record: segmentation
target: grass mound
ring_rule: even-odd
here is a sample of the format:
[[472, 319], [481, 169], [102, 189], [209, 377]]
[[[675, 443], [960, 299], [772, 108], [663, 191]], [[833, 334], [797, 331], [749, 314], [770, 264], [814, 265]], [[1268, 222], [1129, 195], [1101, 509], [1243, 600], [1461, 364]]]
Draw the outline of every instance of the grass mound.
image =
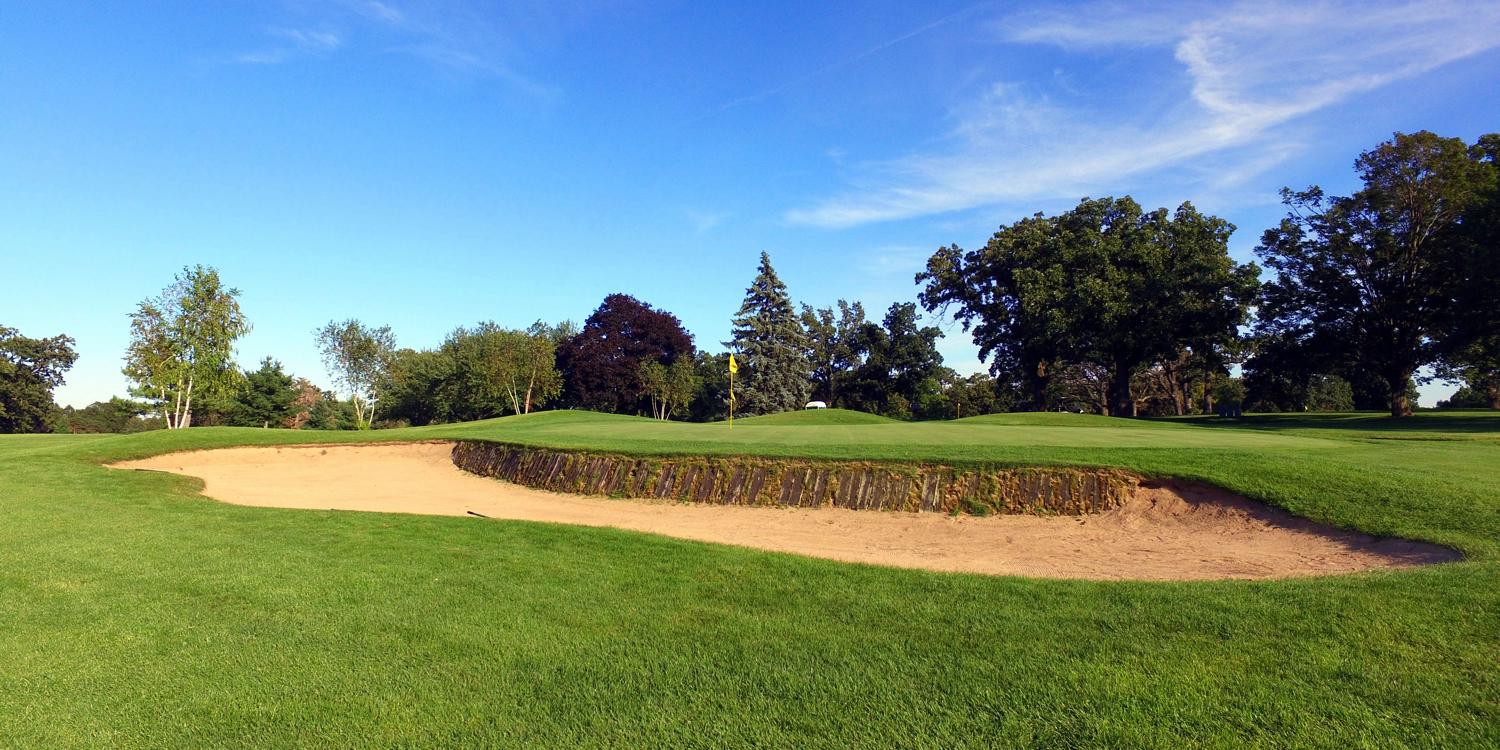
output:
[[893, 424], [899, 422], [888, 417], [852, 410], [836, 408], [793, 411], [735, 419], [736, 425], [802, 425], [807, 426], [836, 425]]

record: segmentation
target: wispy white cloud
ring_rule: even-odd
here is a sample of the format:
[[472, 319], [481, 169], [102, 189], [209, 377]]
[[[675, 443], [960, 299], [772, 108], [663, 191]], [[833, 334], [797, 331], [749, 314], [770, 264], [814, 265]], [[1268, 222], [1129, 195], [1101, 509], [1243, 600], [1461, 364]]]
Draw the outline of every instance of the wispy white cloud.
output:
[[727, 212], [703, 211], [688, 208], [685, 212], [690, 223], [694, 228], [695, 232], [700, 235], [705, 234], [719, 226], [732, 215]]
[[280, 63], [300, 57], [322, 55], [330, 53], [342, 47], [344, 42], [342, 35], [333, 31], [309, 29], [273, 27], [266, 30], [267, 35], [275, 40], [274, 45], [263, 49], [238, 55], [233, 58], [234, 62], [245, 64], [273, 64]]
[[495, 79], [524, 94], [549, 101], [560, 96], [559, 90], [522, 72], [522, 62], [537, 39], [554, 39], [559, 29], [581, 20], [584, 16], [546, 2], [514, 3], [499, 7], [482, 7], [469, 0], [331, 0], [319, 3], [293, 5], [284, 13], [298, 22], [267, 30], [275, 44], [230, 58], [235, 62], [250, 64], [272, 64], [325, 56], [338, 51], [366, 50], [384, 54], [403, 55], [442, 70], [474, 77]]
[[900, 278], [905, 285], [918, 272], [924, 269], [927, 260], [932, 254], [935, 248], [913, 245], [884, 245], [862, 253], [858, 261], [858, 267], [866, 275], [877, 278]]
[[1030, 14], [1002, 19], [992, 27], [1001, 42], [1054, 45], [1068, 50], [1163, 49], [1182, 70], [1182, 96], [1167, 107], [1139, 113], [1102, 112], [1085, 105], [1059, 103], [1031, 89], [996, 82], [974, 103], [955, 113], [942, 149], [862, 166], [848, 192], [787, 213], [790, 222], [836, 227], [933, 214], [1013, 201], [1074, 197], [1119, 186], [1125, 179], [1180, 166], [1209, 154], [1225, 160], [1216, 169], [1229, 185], [1296, 153], [1297, 144], [1283, 130], [1295, 120], [1397, 80], [1413, 77], [1500, 45], [1500, 6], [1493, 3], [1425, 2], [1374, 7], [1367, 3], [1179, 5], [1147, 12], [1104, 4], [1063, 14]]
[[369, 19], [392, 25], [399, 25], [406, 22], [406, 15], [393, 5], [379, 0], [346, 0], [346, 5], [355, 12]]

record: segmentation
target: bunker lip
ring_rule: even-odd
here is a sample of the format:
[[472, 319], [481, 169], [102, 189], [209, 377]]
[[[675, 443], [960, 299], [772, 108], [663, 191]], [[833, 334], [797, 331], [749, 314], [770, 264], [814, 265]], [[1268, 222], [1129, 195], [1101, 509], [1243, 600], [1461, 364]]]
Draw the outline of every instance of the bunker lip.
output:
[[113, 468], [164, 471], [202, 478], [206, 496], [236, 505], [470, 516], [608, 527], [852, 562], [941, 571], [1099, 580], [1187, 580], [1280, 578], [1399, 568], [1460, 560], [1462, 555], [1443, 546], [1335, 529], [1214, 487], [1175, 481], [1146, 481], [1115, 509], [1078, 516], [996, 515], [987, 517], [837, 508], [765, 508], [597, 498], [543, 491], [467, 473], [452, 465], [450, 442], [229, 448], [169, 454], [109, 465]]

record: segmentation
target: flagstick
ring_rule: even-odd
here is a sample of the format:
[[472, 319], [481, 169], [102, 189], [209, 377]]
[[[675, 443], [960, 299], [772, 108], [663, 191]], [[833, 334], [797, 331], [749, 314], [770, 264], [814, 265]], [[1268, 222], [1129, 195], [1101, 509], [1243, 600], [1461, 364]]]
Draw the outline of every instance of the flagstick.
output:
[[734, 376], [739, 368], [732, 352], [728, 356], [729, 386], [729, 429], [732, 430], [733, 422], [733, 415], [735, 403], [735, 397], [733, 388], [734, 382]]

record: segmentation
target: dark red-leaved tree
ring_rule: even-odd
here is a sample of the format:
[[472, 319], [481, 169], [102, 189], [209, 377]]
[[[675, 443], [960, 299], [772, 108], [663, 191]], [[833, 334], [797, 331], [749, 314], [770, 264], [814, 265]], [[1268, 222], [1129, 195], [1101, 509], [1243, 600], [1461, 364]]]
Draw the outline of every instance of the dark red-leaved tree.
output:
[[693, 357], [695, 353], [693, 339], [675, 315], [656, 309], [626, 294], [611, 294], [589, 317], [578, 334], [557, 348], [558, 366], [565, 378], [565, 399], [573, 406], [599, 411], [622, 413], [644, 413], [647, 396], [640, 380], [640, 364], [649, 359], [668, 366], [680, 356]]

